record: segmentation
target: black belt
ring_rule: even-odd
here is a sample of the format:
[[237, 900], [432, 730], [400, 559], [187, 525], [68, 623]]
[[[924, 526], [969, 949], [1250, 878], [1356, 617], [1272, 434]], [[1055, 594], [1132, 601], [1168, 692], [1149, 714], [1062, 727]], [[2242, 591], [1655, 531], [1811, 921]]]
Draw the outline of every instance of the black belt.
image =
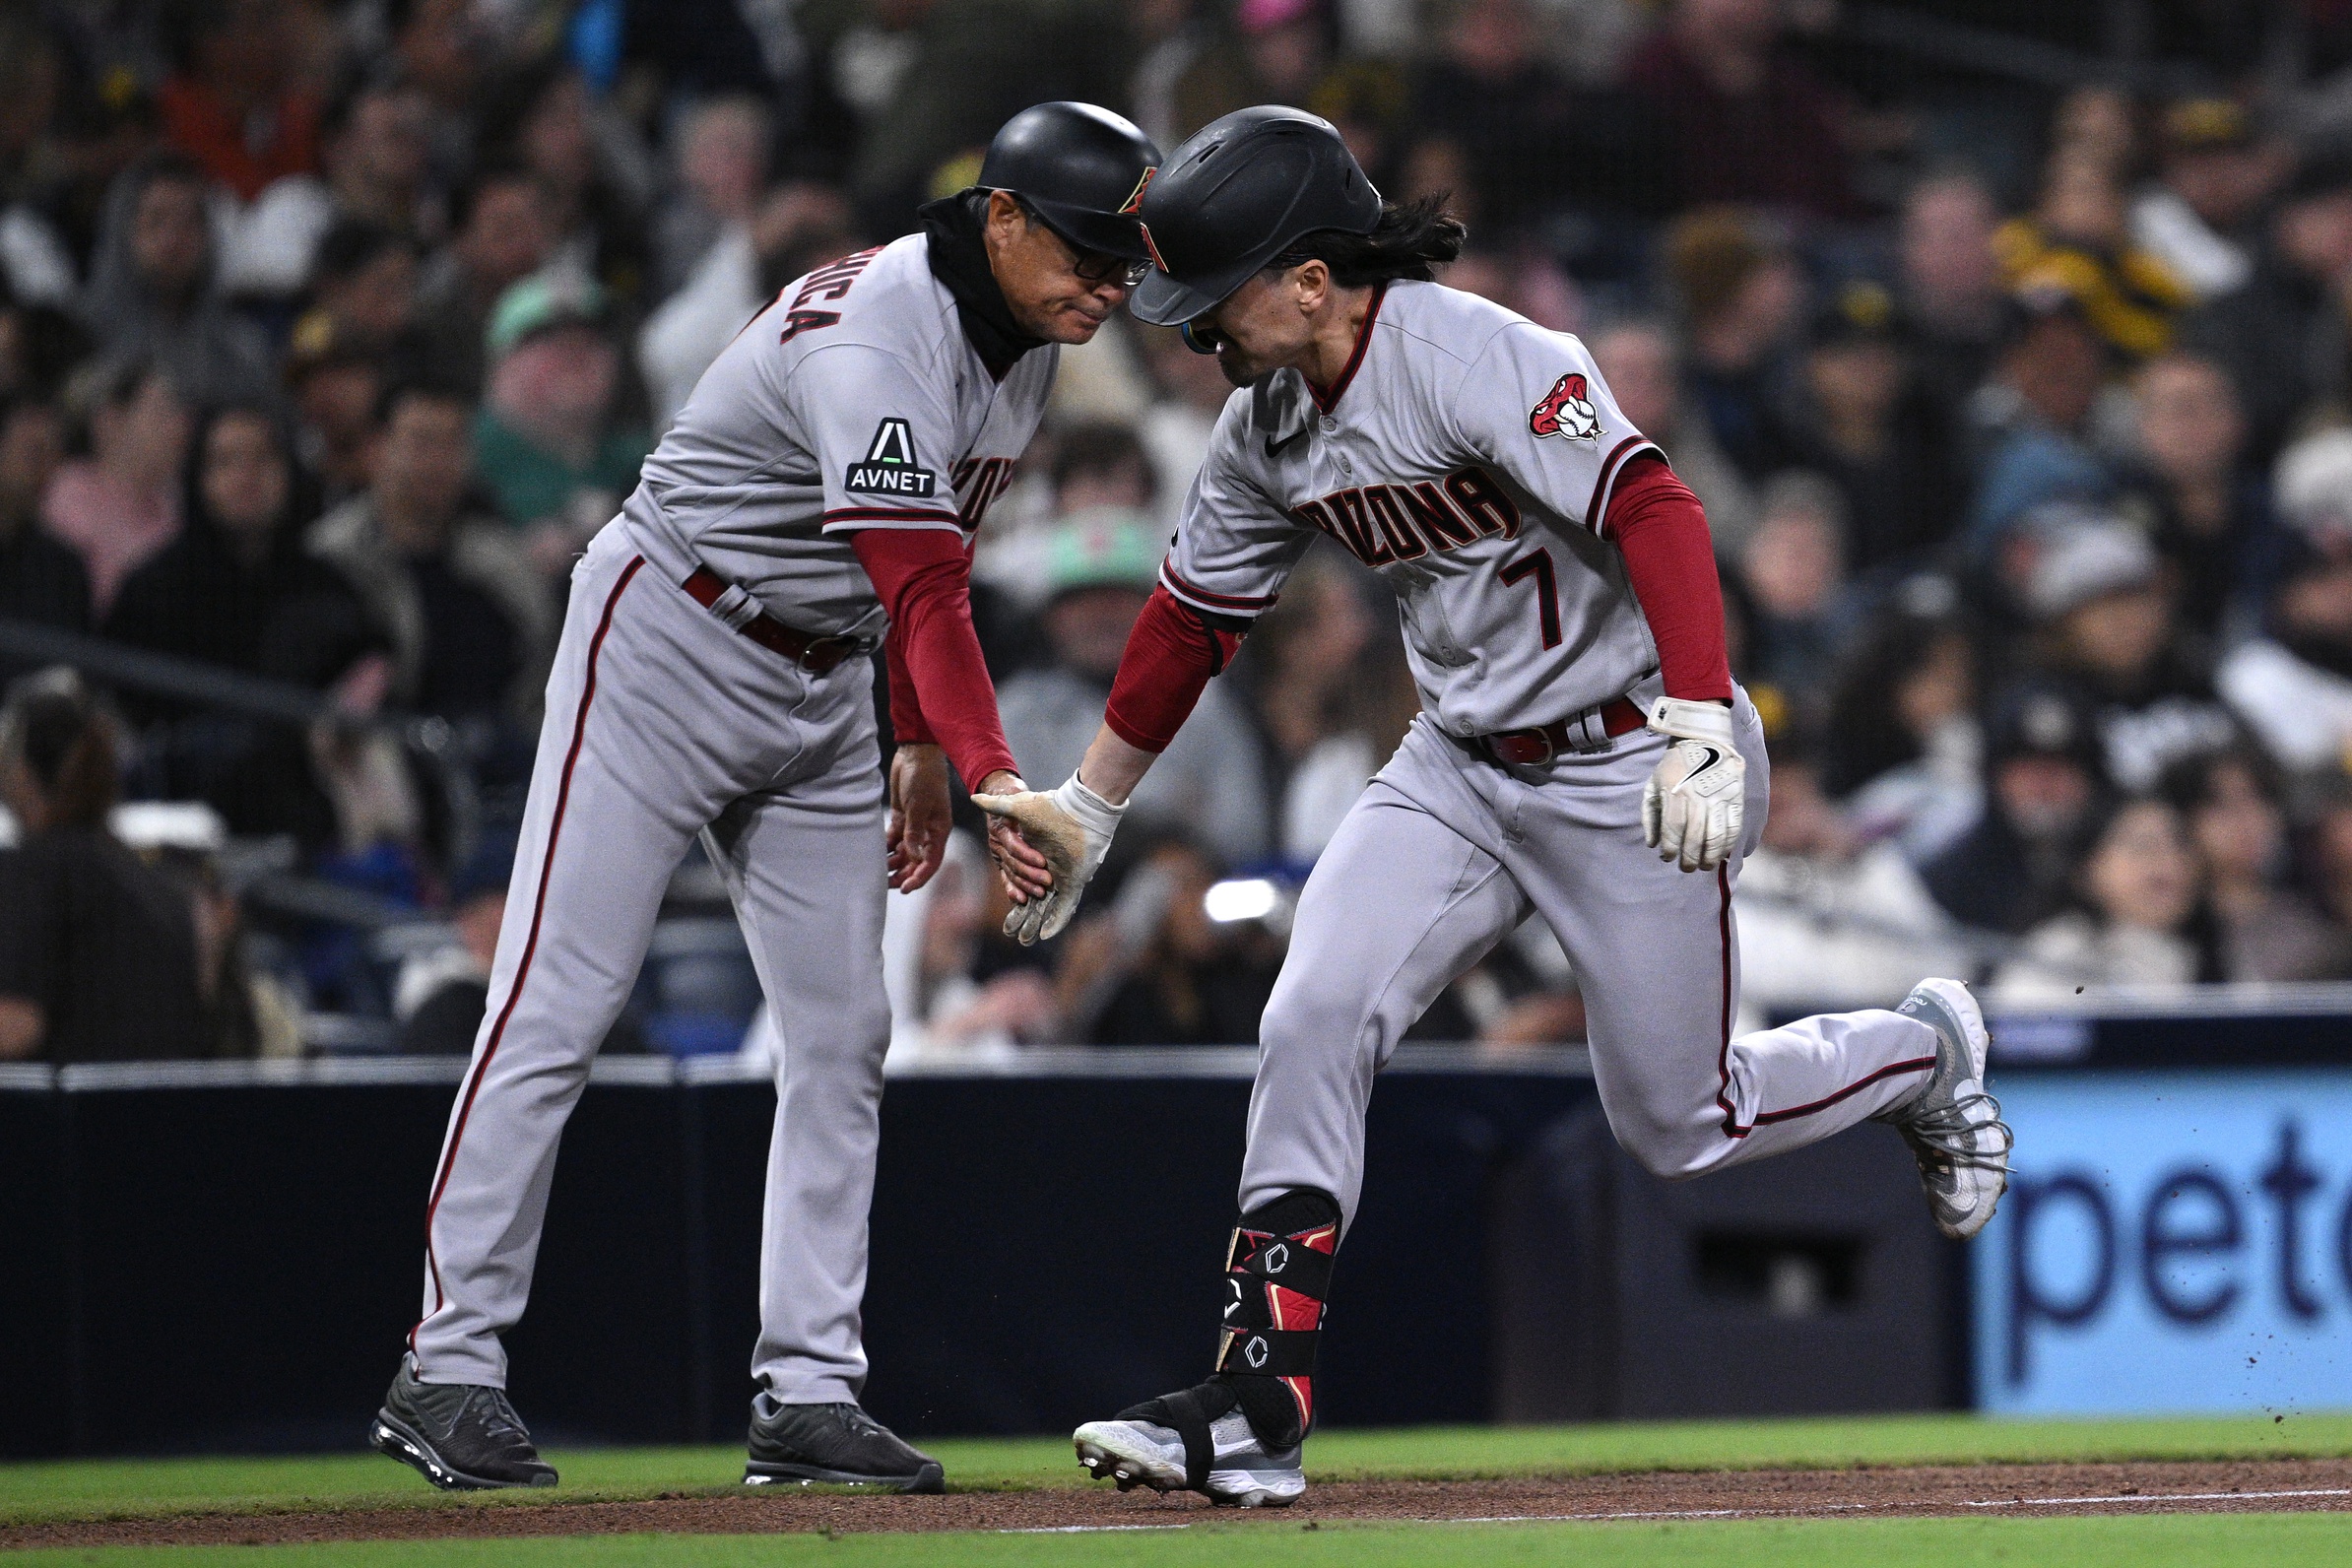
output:
[[1466, 738], [1455, 737], [1457, 744], [1487, 760], [1506, 765], [1543, 765], [1566, 753], [1589, 753], [1606, 750], [1610, 740], [1646, 725], [1644, 710], [1622, 696], [1544, 725], [1496, 732]]
[[[800, 631], [756, 610], [750, 619], [742, 621], [735, 629], [759, 645], [781, 655], [813, 674], [825, 675], [850, 657], [870, 651], [872, 645], [864, 639], [839, 634], [818, 636]], [[732, 586], [705, 567], [697, 567], [682, 584], [685, 591], [706, 609], [712, 609]]]

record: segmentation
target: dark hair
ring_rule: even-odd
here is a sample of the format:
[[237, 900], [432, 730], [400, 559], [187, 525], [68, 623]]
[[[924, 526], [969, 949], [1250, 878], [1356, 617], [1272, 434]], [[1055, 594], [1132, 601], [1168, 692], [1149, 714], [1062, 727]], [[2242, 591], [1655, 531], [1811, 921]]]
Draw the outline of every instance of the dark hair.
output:
[[1385, 203], [1375, 228], [1367, 234], [1336, 229], [1316, 230], [1300, 237], [1268, 264], [1269, 270], [1284, 271], [1312, 260], [1324, 261], [1337, 284], [1353, 289], [1401, 280], [1434, 281], [1434, 267], [1458, 259], [1468, 239], [1467, 227], [1445, 209], [1449, 194], [1441, 192], [1404, 204]]
[[471, 414], [476, 402], [474, 395], [464, 386], [447, 378], [424, 375], [406, 375], [388, 378], [380, 388], [374, 411], [375, 422], [379, 429], [389, 425], [402, 403], [415, 399], [457, 405]]
[[103, 828], [118, 790], [116, 748], [112, 722], [90, 689], [73, 671], [59, 666], [22, 678], [9, 688], [4, 706], [0, 706], [0, 749], [23, 764], [42, 798], [49, 828]]
[[461, 233], [470, 226], [477, 206], [488, 191], [503, 185], [526, 185], [537, 191], [544, 188], [542, 177], [523, 163], [511, 157], [497, 157], [483, 163], [469, 179], [460, 186], [453, 196], [450, 215], [450, 232]]
[[314, 490], [294, 454], [294, 441], [284, 416], [266, 403], [242, 398], [214, 406], [202, 412], [194, 427], [183, 467], [183, 517], [209, 527], [216, 523], [204, 493], [204, 478], [213, 431], [229, 419], [258, 420], [265, 425], [277, 456], [286, 469], [289, 490], [276, 525], [282, 530], [291, 522], [316, 516], [318, 509]]
[[1142, 470], [1148, 494], [1156, 495], [1159, 488], [1158, 474], [1146, 448], [1134, 427], [1114, 421], [1090, 421], [1072, 425], [1062, 432], [1049, 467], [1049, 479], [1058, 492], [1076, 474], [1109, 474], [1131, 463]]
[[365, 219], [346, 218], [337, 221], [322, 238], [314, 254], [311, 277], [313, 288], [356, 277], [387, 252], [398, 251], [414, 256], [417, 248], [411, 240], [386, 227]]
[[2257, 744], [2242, 733], [2230, 748], [2201, 751], [2180, 758], [2166, 767], [2153, 793], [2176, 809], [2186, 820], [2213, 802], [2218, 792], [2218, 777], [2225, 769], [2242, 769], [2254, 783], [2258, 793], [2275, 809], [2283, 809], [2284, 788], [2277, 767]]

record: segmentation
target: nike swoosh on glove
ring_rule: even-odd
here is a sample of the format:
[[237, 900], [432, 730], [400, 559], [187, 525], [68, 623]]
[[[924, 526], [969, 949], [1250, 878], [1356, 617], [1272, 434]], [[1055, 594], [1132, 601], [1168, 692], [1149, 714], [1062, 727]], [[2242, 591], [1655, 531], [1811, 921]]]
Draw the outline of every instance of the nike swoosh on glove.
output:
[[1025, 839], [1045, 857], [1054, 884], [1045, 896], [1012, 908], [1003, 926], [1005, 934], [1027, 947], [1058, 935], [1073, 919], [1086, 884], [1101, 865], [1126, 807], [1112, 805], [1081, 782], [1076, 773], [1055, 791], [974, 796], [973, 801], [981, 810], [1018, 824]]
[[1672, 743], [1646, 784], [1643, 805], [1645, 839], [1666, 861], [1686, 872], [1713, 870], [1725, 861], [1741, 838], [1746, 764], [1733, 744], [1731, 709], [1719, 703], [1660, 697], [1652, 706], [1646, 727], [1670, 739]]

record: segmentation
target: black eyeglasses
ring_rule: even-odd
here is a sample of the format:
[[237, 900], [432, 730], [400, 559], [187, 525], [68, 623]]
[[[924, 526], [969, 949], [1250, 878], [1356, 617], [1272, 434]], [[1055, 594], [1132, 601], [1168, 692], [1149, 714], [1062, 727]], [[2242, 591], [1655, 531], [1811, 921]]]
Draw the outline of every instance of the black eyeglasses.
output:
[[1148, 263], [1076, 245], [1048, 223], [1024, 200], [1019, 204], [1025, 219], [1033, 226], [1049, 233], [1071, 259], [1071, 270], [1081, 281], [1092, 286], [1114, 281], [1129, 292], [1140, 286], [1151, 269]]

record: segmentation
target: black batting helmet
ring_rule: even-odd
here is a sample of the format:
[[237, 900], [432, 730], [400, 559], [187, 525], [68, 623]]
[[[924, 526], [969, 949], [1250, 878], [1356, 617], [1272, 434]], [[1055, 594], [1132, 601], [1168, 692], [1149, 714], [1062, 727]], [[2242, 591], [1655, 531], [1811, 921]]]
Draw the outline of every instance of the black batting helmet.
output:
[[1328, 229], [1367, 234], [1380, 223], [1382, 200], [1332, 124], [1303, 110], [1272, 105], [1241, 109], [1215, 120], [1184, 142], [1143, 195], [1141, 214], [1154, 268], [1134, 294], [1131, 308], [1140, 319], [1155, 325], [1181, 325], [1210, 309], [1301, 236]]
[[981, 187], [1014, 193], [1046, 225], [1078, 249], [1105, 252], [1140, 263], [1150, 258], [1138, 216], [1140, 202], [1161, 160], [1156, 146], [1133, 123], [1101, 107], [1073, 100], [1038, 104], [1016, 114], [1000, 129], [986, 153], [978, 182]]

